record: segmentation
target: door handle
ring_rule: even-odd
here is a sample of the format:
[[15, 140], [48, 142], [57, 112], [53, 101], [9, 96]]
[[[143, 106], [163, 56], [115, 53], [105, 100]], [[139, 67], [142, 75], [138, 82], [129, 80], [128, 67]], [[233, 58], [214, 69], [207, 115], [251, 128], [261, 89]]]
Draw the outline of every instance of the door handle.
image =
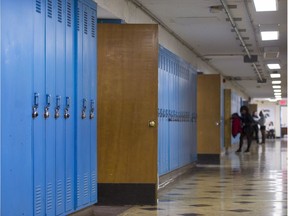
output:
[[69, 109], [70, 107], [70, 101], [71, 103], [70, 97], [66, 97], [66, 106], [64, 112], [64, 118], [67, 119], [70, 117]]
[[153, 128], [156, 127], [156, 122], [154, 121], [149, 121], [149, 127]]
[[34, 105], [32, 107], [32, 117], [33, 119], [38, 117], [39, 114], [38, 113], [39, 99], [39, 95], [38, 93], [34, 93]]
[[45, 119], [49, 118], [50, 114], [49, 115], [50, 101], [51, 95], [47, 94], [46, 97], [46, 105], [44, 111], [44, 117]]
[[61, 96], [56, 96], [56, 102], [55, 115], [54, 114], [55, 119], [59, 118], [60, 116], [60, 108], [61, 100]]
[[87, 104], [87, 100], [84, 98], [82, 101], [82, 107], [81, 118], [84, 119], [86, 118], [86, 112]]

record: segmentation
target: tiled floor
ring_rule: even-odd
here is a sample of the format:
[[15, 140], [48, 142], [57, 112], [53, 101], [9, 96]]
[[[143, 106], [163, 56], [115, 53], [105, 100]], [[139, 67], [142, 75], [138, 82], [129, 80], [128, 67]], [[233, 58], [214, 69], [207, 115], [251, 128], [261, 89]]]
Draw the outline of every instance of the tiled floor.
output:
[[199, 215], [216, 216], [232, 216], [236, 215], [267, 216], [287, 216], [287, 140], [278, 140], [274, 141], [268, 140], [265, 145], [258, 145], [254, 142], [250, 153], [235, 154], [234, 149], [228, 154], [224, 156], [219, 166], [197, 166], [190, 175], [176, 183], [168, 190], [159, 195], [159, 201], [157, 206], [141, 206], [133, 207], [121, 214], [121, 216], [147, 215], [152, 216], [156, 215], [163, 216], [195, 216]]

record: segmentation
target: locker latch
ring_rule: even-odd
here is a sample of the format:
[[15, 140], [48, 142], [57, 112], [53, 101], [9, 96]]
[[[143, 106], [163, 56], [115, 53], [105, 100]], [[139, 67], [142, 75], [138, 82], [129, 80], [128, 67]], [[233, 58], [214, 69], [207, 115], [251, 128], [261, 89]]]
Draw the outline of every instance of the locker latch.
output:
[[89, 115], [90, 119], [93, 119], [95, 115], [94, 114], [94, 109], [95, 111], [94, 104], [95, 104], [93, 99], [92, 101], [91, 99], [91, 104], [90, 113], [90, 117]]
[[71, 100], [70, 102], [70, 97], [66, 97], [66, 106], [64, 112], [64, 118], [67, 119], [70, 117], [69, 108], [70, 108], [70, 104]]
[[86, 118], [86, 112], [87, 104], [87, 100], [85, 99], [83, 99], [82, 110], [81, 114], [81, 118], [84, 119]]
[[55, 119], [56, 119], [60, 117], [60, 108], [61, 100], [61, 96], [56, 96], [56, 100], [55, 115], [54, 114]]
[[46, 97], [46, 105], [44, 109], [44, 117], [45, 119], [49, 118], [50, 114], [49, 113], [50, 103], [51, 95], [47, 94]]
[[34, 105], [32, 107], [32, 118], [34, 118], [38, 117], [38, 113], [39, 99], [39, 94], [38, 93], [34, 93]]

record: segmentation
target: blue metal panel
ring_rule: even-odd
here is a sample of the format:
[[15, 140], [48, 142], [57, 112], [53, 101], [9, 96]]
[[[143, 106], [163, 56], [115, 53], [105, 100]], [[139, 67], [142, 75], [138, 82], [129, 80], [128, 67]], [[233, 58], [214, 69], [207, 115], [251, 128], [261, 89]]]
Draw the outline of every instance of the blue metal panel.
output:
[[2, 185], [1, 190], [1, 207], [0, 213], [2, 216], [19, 215], [33, 215], [33, 190], [32, 171], [33, 171], [31, 130], [32, 128], [31, 109], [32, 101], [32, 91], [33, 51], [30, 50], [33, 45], [33, 12], [29, 9], [33, 7], [33, 1], [24, 1], [20, 0], [10, 1], [6, 0], [1, 2], [1, 30], [4, 33], [1, 38], [1, 51], [2, 55], [1, 68], [1, 92], [2, 98], [1, 109], [1, 124], [5, 127], [1, 127], [1, 161], [1, 181]]
[[[66, 17], [64, 11], [66, 4], [66, 0], [57, 0], [56, 3], [57, 18], [56, 19], [56, 61], [55, 88], [55, 96], [54, 100], [55, 104], [55, 107], [50, 107], [53, 108], [53, 115], [52, 117], [55, 119], [56, 128], [55, 126], [55, 149], [56, 153], [55, 158], [57, 166], [56, 167], [56, 195], [55, 199], [56, 205], [56, 215], [60, 215], [64, 213], [65, 209], [65, 124], [63, 116], [63, 110], [65, 99], [65, 70], [66, 68], [65, 53], [66, 27]], [[59, 112], [59, 117], [57, 116]]]
[[[194, 90], [194, 82], [192, 78], [195, 73], [190, 65], [186, 62], [166, 49], [160, 46], [159, 49], [159, 92], [158, 96], [159, 116], [159, 127], [158, 131], [159, 141], [158, 145], [159, 155], [158, 161], [159, 167], [159, 175], [162, 175], [196, 160], [196, 123], [192, 123], [192, 112], [194, 117], [195, 115], [193, 109], [196, 105], [196, 94]], [[161, 123], [161, 119], [163, 119], [163, 124]]]
[[96, 56], [96, 4], [92, 3], [92, 1], [78, 1], [78, 50], [77, 81], [77, 145], [77, 190], [77, 210], [97, 201], [96, 196], [97, 193], [96, 182], [96, 117], [90, 120], [90, 116], [92, 107], [96, 110], [96, 62], [95, 64]]
[[55, 158], [56, 158], [55, 135], [55, 128], [54, 109], [56, 105], [55, 100], [56, 100], [55, 83], [56, 75], [55, 77], [56, 63], [56, 35], [55, 33], [57, 17], [57, 10], [56, 12], [57, 0], [47, 0], [46, 3], [46, 87], [45, 106], [45, 110], [47, 107], [50, 116], [45, 118], [46, 128], [45, 134], [46, 140], [46, 215], [55, 215], [56, 211], [55, 207], [56, 189], [56, 177], [55, 173], [56, 163]]
[[[0, 91], [1, 93], [2, 86], [1, 82], [2, 78], [2, 45], [2, 33], [1, 29], [2, 29], [1, 21], [0, 22]], [[1, 216], [2, 202], [2, 193], [1, 195], [2, 187], [2, 178], [0, 178], [0, 214]], [[0, 123], [2, 126], [1, 118], [2, 120], [2, 114], [1, 116], [2, 110], [2, 95], [0, 92]], [[0, 148], [0, 176], [2, 176], [2, 162], [1, 164], [2, 158], [2, 148]], [[1, 15], [2, 13], [2, 0], [0, 0], [0, 20], [1, 20], [3, 20]], [[2, 131], [0, 128], [0, 146], [2, 146]]]
[[45, 23], [45, 0], [39, 1], [36, 2], [34, 8], [37, 10], [34, 10], [34, 70], [33, 76], [34, 75], [33, 83], [34, 89], [31, 95], [34, 96], [34, 106], [36, 102], [36, 112], [38, 112], [38, 116], [33, 118], [33, 127], [32, 134], [34, 134], [33, 138], [34, 156], [34, 195], [34, 216], [40, 216], [45, 215], [46, 210], [45, 199], [45, 192], [46, 188], [45, 185], [46, 177], [45, 173], [46, 167], [45, 156], [46, 152], [45, 145], [45, 121], [43, 117], [43, 108], [45, 105], [45, 25], [42, 24]]
[[97, 120], [97, 64], [97, 45], [96, 41], [97, 33], [97, 26], [96, 21], [97, 17], [96, 10], [96, 3], [94, 6], [95, 8], [90, 8], [90, 23], [89, 21], [91, 31], [90, 32], [90, 41], [89, 46], [90, 50], [89, 55], [90, 64], [89, 68], [90, 72], [90, 110], [90, 178], [91, 184], [90, 182], [91, 187], [90, 192], [90, 203], [94, 203], [97, 202], [97, 161], [96, 157], [97, 153], [97, 126], [96, 128]]
[[66, 5], [66, 47], [65, 45], [66, 53], [66, 71], [65, 78], [66, 76], [65, 85], [65, 93], [62, 99], [63, 108], [67, 110], [61, 115], [65, 115], [65, 131], [66, 153], [66, 159], [65, 163], [66, 167], [65, 176], [66, 174], [65, 180], [66, 184], [65, 191], [66, 198], [65, 207], [65, 212], [70, 212], [74, 210], [75, 198], [75, 178], [74, 180], [75, 172], [74, 166], [75, 160], [75, 115], [76, 117], [75, 108], [75, 95], [74, 93], [76, 85], [75, 84], [75, 79], [74, 74], [76, 61], [75, 56], [75, 46], [76, 42], [75, 31], [76, 30], [75, 23], [76, 19], [75, 6], [76, 5], [74, 0], [67, 0]]

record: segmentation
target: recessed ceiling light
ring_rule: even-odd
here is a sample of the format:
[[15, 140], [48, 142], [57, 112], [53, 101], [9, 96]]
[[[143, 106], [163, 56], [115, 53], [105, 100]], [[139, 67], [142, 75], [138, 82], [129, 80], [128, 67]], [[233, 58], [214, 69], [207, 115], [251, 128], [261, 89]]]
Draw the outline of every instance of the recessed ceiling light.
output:
[[279, 96], [283, 94], [280, 92], [278, 93], [274, 93], [275, 96]]
[[274, 92], [281, 92], [281, 89], [274, 89]]
[[262, 41], [277, 40], [279, 39], [279, 32], [277, 31], [261, 31], [261, 35]]
[[281, 68], [280, 64], [276, 63], [272, 63], [274, 64], [267, 64], [267, 67], [272, 70], [275, 69], [281, 69]]
[[273, 83], [271, 84], [281, 84], [281, 80], [275, 80], [271, 82]]
[[281, 76], [281, 74], [275, 73], [271, 73], [270, 76], [272, 78], [280, 78]]
[[272, 87], [275, 89], [280, 89], [282, 87], [279, 85], [273, 85]]
[[270, 11], [276, 11], [277, 9], [277, 1], [275, 0], [254, 0], [254, 2], [255, 8], [257, 12]]

